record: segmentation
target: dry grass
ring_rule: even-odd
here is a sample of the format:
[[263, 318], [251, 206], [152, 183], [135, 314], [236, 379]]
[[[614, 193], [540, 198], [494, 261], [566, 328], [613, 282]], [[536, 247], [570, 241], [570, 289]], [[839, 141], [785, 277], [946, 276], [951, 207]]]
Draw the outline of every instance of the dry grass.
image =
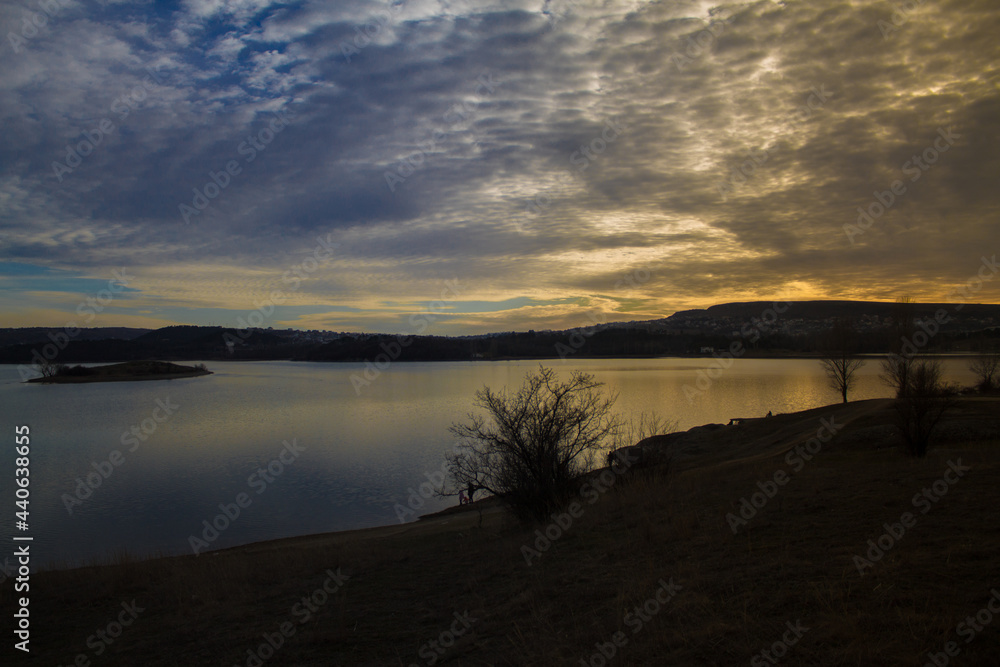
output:
[[[323, 584], [329, 567], [352, 577], [264, 665], [426, 665], [419, 648], [449, 628], [456, 612], [469, 611], [477, 620], [436, 665], [579, 665], [620, 630], [628, 640], [609, 665], [741, 665], [782, 637], [787, 620], [810, 628], [781, 662], [798, 665], [921, 665], [948, 641], [959, 642], [961, 665], [993, 664], [1000, 639], [1000, 618], [967, 645], [955, 625], [984, 606], [1000, 579], [1000, 514], [1000, 457], [997, 400], [969, 399], [952, 416], [953, 432], [970, 434], [967, 442], [946, 439], [923, 460], [908, 459], [890, 442], [868, 438], [890, 419], [884, 402], [864, 402], [781, 416], [723, 430], [693, 449], [668, 475], [640, 474], [619, 481], [591, 505], [583, 500], [584, 514], [528, 568], [520, 550], [535, 541], [535, 532], [488, 513], [481, 529], [475, 512], [451, 515], [408, 527], [285, 540], [205, 555], [136, 562], [124, 554], [110, 566], [41, 573], [32, 579], [35, 660], [69, 665], [77, 653], [87, 653], [95, 665], [246, 665], [247, 651], [284, 622], [302, 620], [291, 613], [293, 604]], [[850, 423], [734, 536], [725, 518], [760, 482], [785, 469], [784, 452], [814, 435], [821, 416]], [[907, 510], [917, 515], [917, 523], [862, 577], [852, 560]], [[100, 658], [85, 646], [87, 637], [112, 620], [121, 603], [133, 599], [146, 610]], [[972, 467], [925, 515], [911, 505], [912, 496], [942, 477], [951, 459]], [[637, 632], [625, 616], [654, 595], [662, 578], [683, 588]], [[2, 602], [9, 608], [13, 592], [5, 584]]]

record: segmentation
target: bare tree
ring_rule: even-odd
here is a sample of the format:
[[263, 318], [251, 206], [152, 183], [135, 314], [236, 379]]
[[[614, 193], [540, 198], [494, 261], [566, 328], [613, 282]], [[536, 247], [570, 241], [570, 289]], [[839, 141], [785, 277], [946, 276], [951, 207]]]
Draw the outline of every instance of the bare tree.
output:
[[890, 352], [881, 363], [882, 371], [880, 375], [881, 380], [896, 391], [897, 398], [901, 398], [907, 395], [910, 385], [910, 374], [914, 362], [913, 353], [905, 349], [907, 341], [912, 338], [915, 327], [914, 308], [915, 304], [910, 297], [903, 296], [897, 299], [893, 312], [892, 336], [890, 342]]
[[996, 386], [998, 377], [1000, 374], [1000, 352], [996, 351], [983, 351], [970, 361], [969, 368], [977, 377], [977, 387], [982, 391], [987, 392], [991, 390]]
[[856, 383], [856, 372], [866, 364], [866, 360], [851, 356], [845, 352], [840, 354], [826, 356], [821, 359], [830, 387], [841, 394], [843, 403], [848, 403], [848, 393]]
[[635, 469], [662, 466], [670, 462], [671, 457], [668, 451], [661, 447], [639, 447], [638, 443], [650, 437], [676, 432], [680, 420], [664, 418], [652, 412], [639, 412], [638, 417], [628, 418], [623, 417], [619, 422], [619, 426], [612, 435], [609, 449], [605, 455], [606, 464], [617, 473], [627, 469]]
[[935, 429], [948, 409], [954, 406], [955, 400], [946, 390], [941, 381], [941, 364], [938, 360], [917, 359], [912, 360], [906, 394], [896, 400], [894, 407], [897, 417], [896, 424], [908, 453], [916, 457], [925, 456]]
[[676, 431], [679, 423], [677, 419], [668, 419], [651, 412], [639, 412], [638, 417], [630, 419], [622, 418], [619, 422], [619, 427], [614, 433], [611, 439], [611, 445], [612, 451], [619, 448], [634, 445], [643, 440], [652, 436], [668, 434]]
[[827, 376], [829, 386], [841, 394], [843, 403], [848, 403], [848, 393], [854, 386], [856, 382], [856, 372], [867, 363], [855, 355], [857, 344], [856, 335], [851, 321], [847, 319], [836, 320], [828, 338], [827, 353], [820, 359]]
[[488, 411], [489, 421], [481, 415], [469, 414], [467, 423], [454, 423], [449, 430], [461, 440], [456, 452], [449, 457], [450, 482], [455, 489], [462, 489], [471, 485], [501, 498], [518, 517], [527, 520], [542, 520], [575, 491], [576, 477], [592, 467], [594, 458], [620, 427], [620, 419], [611, 412], [618, 395], [605, 396], [592, 375], [574, 372], [568, 382], [558, 382], [554, 370], [540, 366], [538, 373], [528, 373], [523, 386], [515, 393], [484, 388], [476, 393], [475, 405]]
[[45, 378], [53, 377], [60, 374], [64, 370], [65, 366], [48, 359], [43, 359], [34, 365], [35, 369]]
[[890, 353], [880, 363], [881, 369], [880, 378], [884, 384], [895, 390], [897, 399], [907, 396], [910, 385], [910, 375], [914, 361], [912, 357], [895, 353]]
[[912, 334], [915, 324], [915, 317], [914, 312], [916, 304], [911, 296], [902, 296], [897, 298], [892, 309], [893, 345], [898, 347], [901, 343], [901, 339]]

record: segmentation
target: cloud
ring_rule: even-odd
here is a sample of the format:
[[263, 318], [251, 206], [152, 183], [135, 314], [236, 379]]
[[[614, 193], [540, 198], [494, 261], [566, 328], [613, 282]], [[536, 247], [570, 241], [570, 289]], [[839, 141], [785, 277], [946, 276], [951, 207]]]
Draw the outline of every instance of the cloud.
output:
[[[936, 1], [902, 17], [887, 2], [860, 5], [842, 0], [737, 3], [604, 1], [336, 3], [199, 0], [167, 11], [154, 4], [73, 3], [4, 57], [10, 63], [0, 81], [0, 223], [7, 235], [0, 244], [4, 260], [95, 276], [119, 266], [134, 266], [143, 282], [135, 308], [168, 308], [173, 322], [197, 321], [209, 309], [235, 313], [263, 295], [327, 233], [339, 244], [335, 259], [303, 284], [289, 322], [334, 322], [338, 328], [400, 327], [399, 314], [384, 304], [429, 301], [454, 277], [468, 287], [462, 298], [482, 309], [462, 308], [440, 324], [452, 333], [568, 325], [595, 306], [618, 320], [665, 316], [677, 309], [751, 298], [892, 298], [902, 293], [939, 300], [977, 271], [985, 240], [996, 237], [1000, 50], [995, 41], [1000, 21], [989, 2]], [[860, 213], [898, 180], [907, 188], [862, 234], [849, 233]], [[950, 127], [955, 140], [926, 169], [906, 171]], [[21, 11], [0, 10], [1, 33], [21, 34]], [[614, 286], [638, 270], [649, 279], [623, 290]], [[997, 301], [1000, 287], [988, 284], [981, 300]], [[185, 217], [182, 207], [209, 206]], [[105, 119], [114, 129], [95, 134]]]

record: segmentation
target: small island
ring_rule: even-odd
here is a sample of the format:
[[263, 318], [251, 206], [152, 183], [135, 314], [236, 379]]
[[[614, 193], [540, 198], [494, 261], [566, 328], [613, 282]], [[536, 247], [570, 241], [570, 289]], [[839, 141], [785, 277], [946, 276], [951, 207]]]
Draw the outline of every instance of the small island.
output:
[[157, 380], [193, 377], [212, 374], [203, 364], [188, 366], [167, 362], [146, 360], [148, 361], [133, 361], [93, 367], [59, 365], [49, 369], [42, 377], [26, 381], [32, 383], [77, 383], [100, 382]]

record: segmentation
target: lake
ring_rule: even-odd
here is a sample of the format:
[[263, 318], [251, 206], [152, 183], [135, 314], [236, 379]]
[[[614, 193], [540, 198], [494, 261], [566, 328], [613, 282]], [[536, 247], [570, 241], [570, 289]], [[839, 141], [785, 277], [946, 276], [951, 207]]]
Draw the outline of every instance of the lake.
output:
[[[31, 428], [30, 525], [35, 565], [65, 567], [102, 559], [124, 549], [134, 555], [192, 553], [191, 535], [204, 540], [204, 520], [224, 527], [207, 547], [215, 549], [269, 539], [397, 523], [412, 491], [440, 470], [454, 442], [446, 429], [473, 409], [474, 392], [484, 386], [516, 388], [539, 361], [394, 363], [362, 385], [364, 363], [206, 362], [215, 375], [178, 380], [67, 385], [23, 385], [14, 365], [0, 365], [0, 415], [11, 446], [15, 425], [26, 424]], [[616, 407], [628, 415], [645, 411], [678, 421], [681, 430], [706, 423], [801, 410], [837, 402], [840, 397], [828, 388], [819, 361], [799, 359], [737, 359], [725, 370], [713, 358], [546, 360], [566, 379], [572, 369], [592, 373], [620, 396]], [[852, 399], [886, 397], [892, 393], [878, 380], [878, 357], [863, 367]], [[974, 380], [963, 358], [944, 359], [945, 379], [969, 384]], [[12, 445], [0, 462], [5, 497], [13, 501], [14, 454]], [[457, 500], [414, 498], [425, 504], [403, 518], [444, 508]], [[220, 518], [222, 504], [234, 519]], [[3, 520], [13, 534], [14, 516]]]

